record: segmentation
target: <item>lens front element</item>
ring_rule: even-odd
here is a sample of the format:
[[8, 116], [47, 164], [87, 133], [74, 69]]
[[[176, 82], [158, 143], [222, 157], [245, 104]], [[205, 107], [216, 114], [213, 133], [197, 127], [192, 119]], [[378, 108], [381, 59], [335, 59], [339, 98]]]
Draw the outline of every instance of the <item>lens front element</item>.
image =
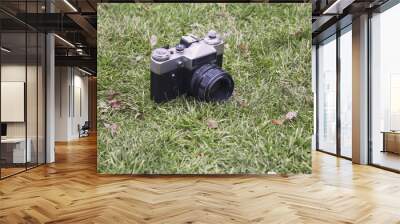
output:
[[213, 64], [206, 64], [196, 70], [193, 75], [191, 82], [191, 91], [192, 95], [201, 100], [208, 101], [213, 101], [217, 102], [227, 100], [232, 94], [234, 87], [234, 83], [232, 77], [228, 73], [217, 66]]

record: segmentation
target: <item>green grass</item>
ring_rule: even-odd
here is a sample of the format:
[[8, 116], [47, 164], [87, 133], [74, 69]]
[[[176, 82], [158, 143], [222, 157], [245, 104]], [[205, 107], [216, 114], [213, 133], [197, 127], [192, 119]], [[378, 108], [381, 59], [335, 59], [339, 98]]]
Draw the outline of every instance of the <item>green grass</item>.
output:
[[[284, 174], [311, 173], [311, 141], [313, 118], [313, 99], [311, 89], [311, 4], [99, 4], [98, 13], [98, 171], [102, 173], [127, 174], [204, 174], [245, 173], [262, 174], [273, 172]], [[235, 95], [227, 102], [219, 104], [199, 102], [190, 98], [182, 97], [159, 106], [150, 100], [150, 74], [149, 67], [151, 50], [150, 39], [153, 34], [158, 40], [156, 47], [167, 45], [175, 45], [183, 34], [192, 33], [202, 37], [210, 28], [224, 34], [226, 43], [223, 68], [231, 74], [235, 82]], [[297, 118], [282, 125], [274, 125], [271, 121], [278, 118], [290, 111], [298, 112]], [[120, 94], [114, 97], [121, 102], [121, 108], [112, 108], [107, 98], [111, 90]], [[208, 127], [206, 121], [210, 119], [217, 121], [219, 126], [214, 129]], [[114, 124], [114, 128], [110, 128], [110, 124]]]

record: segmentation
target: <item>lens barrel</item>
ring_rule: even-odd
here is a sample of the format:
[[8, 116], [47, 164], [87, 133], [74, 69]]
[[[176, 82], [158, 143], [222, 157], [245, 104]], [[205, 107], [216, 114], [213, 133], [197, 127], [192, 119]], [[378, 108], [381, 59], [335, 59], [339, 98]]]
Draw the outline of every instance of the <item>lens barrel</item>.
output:
[[216, 65], [212, 64], [205, 64], [196, 70], [193, 75], [191, 82], [190, 90], [192, 95], [200, 100], [217, 102], [227, 100], [232, 95], [234, 87], [234, 83], [232, 78], [227, 72], [220, 68]]

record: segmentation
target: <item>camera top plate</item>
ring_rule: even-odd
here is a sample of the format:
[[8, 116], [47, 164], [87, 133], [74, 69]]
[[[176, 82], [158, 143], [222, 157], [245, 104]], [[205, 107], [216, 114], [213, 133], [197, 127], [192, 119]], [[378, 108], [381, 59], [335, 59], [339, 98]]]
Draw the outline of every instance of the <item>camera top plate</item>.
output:
[[218, 34], [214, 31], [210, 31], [203, 40], [193, 35], [188, 35], [182, 36], [180, 44], [185, 46], [181, 50], [182, 46], [169, 48], [160, 48], [153, 50], [151, 58], [151, 71], [157, 74], [164, 74], [168, 72], [176, 70], [178, 68], [184, 67], [190, 70], [194, 69], [198, 64], [196, 59], [208, 56], [217, 55], [215, 56], [222, 55], [224, 50], [224, 42], [220, 39]]
[[183, 36], [182, 35], [180, 42], [180, 44], [184, 45], [186, 48], [190, 47], [190, 45], [196, 42], [199, 42], [200, 40], [199, 38], [191, 34]]

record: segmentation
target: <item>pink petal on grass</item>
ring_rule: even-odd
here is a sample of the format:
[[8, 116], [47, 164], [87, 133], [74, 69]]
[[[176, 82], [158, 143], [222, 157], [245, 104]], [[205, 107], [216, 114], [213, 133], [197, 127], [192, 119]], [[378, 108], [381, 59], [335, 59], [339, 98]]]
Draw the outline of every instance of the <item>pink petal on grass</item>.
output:
[[111, 124], [111, 126], [110, 131], [111, 129], [111, 134], [114, 136], [116, 133], [119, 126], [116, 124], [115, 123]]
[[108, 102], [111, 107], [111, 108], [116, 109], [117, 109], [117, 110], [121, 108], [121, 102], [120, 100], [112, 99], [113, 100], [109, 100]]
[[288, 112], [285, 116], [285, 119], [290, 121], [295, 119], [297, 116], [297, 112], [290, 111], [292, 112]]
[[110, 124], [106, 123], [103, 125], [109, 130], [110, 130], [112, 136], [114, 136], [116, 133], [119, 126], [115, 123]]

